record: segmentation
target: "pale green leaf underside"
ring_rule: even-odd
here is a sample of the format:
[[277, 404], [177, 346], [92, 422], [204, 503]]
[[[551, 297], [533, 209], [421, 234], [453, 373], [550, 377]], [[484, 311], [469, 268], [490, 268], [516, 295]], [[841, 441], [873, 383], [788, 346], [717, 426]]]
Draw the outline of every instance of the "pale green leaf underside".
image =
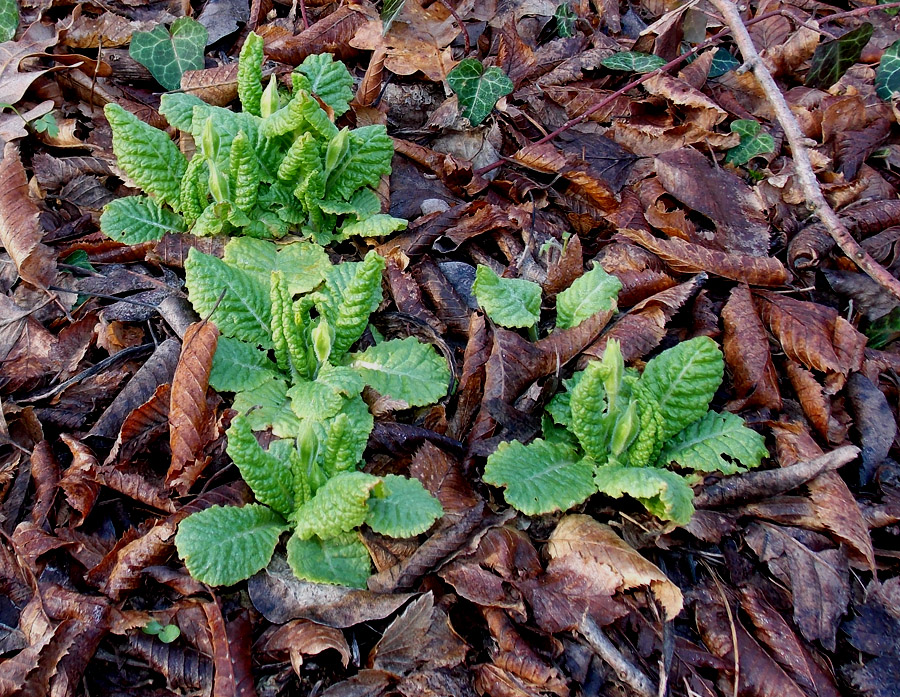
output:
[[435, 521], [443, 515], [443, 510], [439, 501], [432, 496], [417, 479], [409, 479], [395, 475], [386, 475], [372, 497], [368, 501], [368, 512], [365, 521], [375, 532], [385, 535], [402, 538], [420, 534], [428, 530]]
[[187, 228], [181, 216], [161, 206], [152, 199], [141, 196], [129, 196], [114, 200], [105, 206], [100, 222], [102, 232], [111, 239], [130, 245], [161, 239], [167, 233], [185, 232]]
[[639, 52], [629, 51], [625, 51], [616, 53], [601, 61], [602, 65], [610, 69], [638, 73], [644, 73], [651, 72], [665, 65], [666, 61], [658, 56]]
[[315, 583], [326, 583], [364, 589], [371, 570], [371, 562], [365, 546], [359, 539], [355, 532], [349, 532], [324, 540], [317, 538], [302, 540], [295, 535], [290, 538], [287, 544], [287, 556], [290, 567], [298, 578]]
[[[762, 436], [744, 425], [743, 419], [731, 413], [718, 413], [710, 411], [704, 417], [692, 424], [668, 441], [657, 463], [662, 466], [674, 461], [683, 467], [706, 472], [720, 471], [725, 474], [731, 474], [756, 466], [769, 454]], [[726, 460], [723, 455], [731, 459]]]
[[351, 356], [350, 366], [358, 371], [365, 382], [381, 394], [407, 403], [411, 406], [419, 406], [432, 403], [443, 397], [446, 392], [450, 375], [446, 360], [429, 344], [424, 344], [412, 336], [399, 340], [386, 341]]
[[598, 491], [615, 498], [625, 495], [629, 495], [643, 503], [651, 513], [664, 520], [671, 520], [681, 525], [687, 525], [693, 513], [693, 492], [682, 476], [664, 469], [614, 466], [598, 467], [594, 477], [594, 483]]
[[284, 516], [288, 516], [294, 511], [293, 479], [289, 462], [282, 462], [272, 452], [268, 452], [259, 445], [246, 418], [238, 416], [233, 421], [227, 433], [227, 452], [239, 470], [243, 479], [250, 487], [259, 502], [271, 507]]
[[518, 510], [528, 515], [534, 515], [567, 509], [582, 502], [596, 491], [592, 478], [593, 465], [590, 460], [580, 458], [572, 449], [560, 444], [554, 444], [538, 439], [526, 446], [516, 441], [500, 444], [497, 450], [488, 458], [483, 478], [486, 483], [506, 487], [505, 497], [507, 502]]
[[462, 115], [474, 126], [480, 125], [493, 109], [500, 98], [511, 93], [515, 85], [500, 67], [493, 66], [486, 69], [478, 59], [466, 58], [448, 73], [447, 78], [448, 85], [457, 95]]
[[188, 570], [194, 578], [210, 585], [231, 585], [249, 577], [266, 566], [272, 555], [280, 535], [287, 527], [278, 514], [263, 505], [251, 504], [241, 508], [230, 506], [214, 506], [189, 516], [180, 523], [175, 539], [176, 547]]
[[277, 375], [277, 367], [267, 356], [265, 352], [248, 343], [227, 337], [220, 337], [214, 357], [209, 383], [216, 391], [237, 392], [256, 389]]
[[564, 329], [576, 326], [596, 313], [605, 310], [614, 310], [616, 306], [616, 299], [622, 285], [618, 278], [608, 273], [597, 263], [593, 269], [575, 280], [570, 287], [558, 294], [557, 299], [557, 327]]
[[533, 326], [540, 319], [541, 289], [538, 284], [522, 279], [513, 279], [499, 278], [488, 266], [478, 265], [476, 272], [476, 279], [473, 285], [473, 293], [481, 306], [492, 321], [504, 327], [517, 328]]
[[182, 74], [188, 70], [198, 70], [204, 67], [203, 52], [208, 39], [207, 29], [193, 18], [183, 17], [174, 21], [169, 31], [162, 25], [157, 25], [151, 32], [133, 32], [129, 52], [132, 58], [146, 67], [157, 81], [168, 90], [180, 89]]

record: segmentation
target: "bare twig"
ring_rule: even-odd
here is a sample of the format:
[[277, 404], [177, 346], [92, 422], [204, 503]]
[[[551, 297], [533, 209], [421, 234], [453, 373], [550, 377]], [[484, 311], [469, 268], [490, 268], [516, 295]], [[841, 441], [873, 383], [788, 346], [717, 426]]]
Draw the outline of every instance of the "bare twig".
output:
[[619, 679], [642, 697], [656, 697], [658, 691], [648, 676], [625, 657], [606, 635], [602, 629], [591, 618], [586, 616], [581, 622], [578, 629], [601, 659], [613, 669]]
[[900, 282], [866, 252], [855, 240], [826, 200], [814, 173], [803, 134], [780, 89], [759, 55], [735, 4], [729, 0], [709, 0], [722, 16], [733, 36], [746, 63], [751, 66], [783, 130], [791, 150], [796, 175], [809, 207], [813, 210], [842, 251], [883, 288], [900, 301]]

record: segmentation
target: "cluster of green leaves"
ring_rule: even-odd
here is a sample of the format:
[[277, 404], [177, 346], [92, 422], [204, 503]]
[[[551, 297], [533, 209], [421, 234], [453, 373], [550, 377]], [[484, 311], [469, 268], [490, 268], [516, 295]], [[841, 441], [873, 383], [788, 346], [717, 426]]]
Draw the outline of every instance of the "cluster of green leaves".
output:
[[232, 233], [273, 240], [296, 231], [323, 245], [352, 235], [381, 236], [406, 227], [406, 221], [380, 213], [380, 200], [373, 189], [390, 170], [394, 146], [383, 125], [338, 130], [332, 119], [350, 109], [352, 78], [344, 65], [326, 54], [308, 56], [292, 75], [291, 94], [282, 94], [274, 75], [264, 91], [262, 87], [263, 40], [252, 32], [241, 50], [238, 74], [238, 90], [243, 112], [208, 105], [194, 95], [182, 93], [163, 94], [160, 110], [170, 124], [193, 137], [198, 149], [188, 161], [164, 131], [157, 130], [115, 104], [106, 105], [105, 112], [113, 131], [113, 147], [120, 168], [150, 196], [124, 197], [110, 203], [101, 217], [101, 228], [109, 237], [129, 244], [158, 239], [168, 232], [190, 232], [198, 236]]
[[461, 113], [474, 126], [480, 125], [494, 108], [500, 98], [513, 92], [514, 84], [500, 67], [494, 66], [487, 68], [478, 60], [473, 58], [465, 58], [447, 74], [447, 83], [457, 96]]
[[[544, 420], [543, 437], [527, 445], [517, 442], [502, 443], [487, 461], [483, 481], [506, 488], [506, 501], [527, 515], [570, 509], [598, 491], [614, 497], [629, 495], [639, 500], [654, 515], [683, 525], [689, 522], [693, 512], [690, 478], [693, 472], [721, 472], [729, 474], [759, 465], [767, 453], [763, 437], [746, 427], [739, 416], [707, 410], [708, 406], [723, 377], [724, 363], [719, 347], [708, 337], [697, 337], [665, 351], [648, 362], [642, 375], [625, 367], [618, 343], [611, 339], [602, 358], [564, 382], [567, 389], [550, 400]], [[680, 471], [667, 468], [674, 462]]]
[[[216, 390], [236, 393], [233, 408], [239, 412], [228, 432], [227, 451], [259, 502], [239, 508], [216, 506], [190, 516], [180, 524], [175, 543], [192, 576], [211, 585], [228, 585], [248, 577], [267, 564], [283, 531], [294, 530], [287, 546], [289, 563], [298, 577], [311, 581], [363, 587], [370, 570], [369, 555], [354, 530], [364, 523], [380, 533], [401, 538], [425, 532], [443, 511], [418, 481], [392, 475], [377, 477], [357, 471], [374, 420], [360, 393], [367, 384], [382, 395], [412, 407], [432, 403], [445, 394], [450, 376], [446, 362], [432, 347], [413, 338], [383, 340], [359, 352], [349, 351], [367, 328], [370, 315], [382, 301], [383, 258], [370, 251], [363, 261], [332, 265], [322, 247], [306, 242], [280, 246], [272, 242], [245, 237], [233, 239], [226, 245], [223, 260], [192, 249], [184, 265], [190, 300], [199, 314], [211, 317], [221, 331], [209, 381]], [[253, 432], [270, 430], [277, 438], [264, 450]]]

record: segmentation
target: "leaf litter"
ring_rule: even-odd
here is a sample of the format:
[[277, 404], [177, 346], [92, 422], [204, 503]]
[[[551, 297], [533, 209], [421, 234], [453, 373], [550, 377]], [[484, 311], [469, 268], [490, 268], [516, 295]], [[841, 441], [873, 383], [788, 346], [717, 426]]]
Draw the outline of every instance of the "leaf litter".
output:
[[[0, 189], [0, 400], [0, 694], [445, 695], [627, 694], [884, 697], [898, 694], [900, 624], [898, 419], [900, 340], [890, 276], [898, 278], [900, 29], [891, 7], [750, 3], [743, 19], [802, 133], [818, 188], [871, 263], [841, 253], [832, 227], [807, 209], [807, 191], [764, 79], [746, 65], [727, 21], [695, 5], [527, 2], [294, 4], [208, 1], [192, 8], [125, 2], [70, 6], [56, 3], [0, 3], [0, 137], [4, 144]], [[219, 327], [191, 310], [182, 281], [189, 248], [221, 258], [227, 239], [178, 232], [132, 245], [108, 241], [98, 229], [104, 204], [137, 193], [120, 174], [109, 125], [98, 107], [111, 102], [157, 127], [167, 126], [159, 94], [168, 87], [226, 108], [243, 89], [236, 60], [247, 39], [246, 19], [263, 40], [264, 73], [285, 88], [306, 56], [329, 51], [363, 81], [337, 128], [385, 124], [395, 143], [392, 172], [376, 187], [380, 211], [409, 221], [409, 228], [385, 238], [333, 242], [330, 262], [361, 260], [372, 246], [387, 260], [383, 298], [355, 349], [374, 357], [379, 342], [413, 336], [438, 348], [454, 370], [448, 395], [421, 408], [367, 388], [361, 395], [376, 420], [362, 462], [373, 477], [412, 476], [440, 502], [445, 515], [424, 534], [398, 541], [362, 526], [355, 547], [375, 561], [365, 590], [298, 580], [281, 544], [265, 570], [231, 587], [208, 587], [191, 578], [174, 548], [177, 529], [192, 512], [254, 501], [225, 448], [237, 405], [213, 389]], [[486, 459], [506, 440], [573, 438], [544, 412], [576, 373], [617, 345], [630, 372], [682, 341], [709, 336], [721, 348], [727, 371], [711, 402], [765, 437], [769, 456], [756, 472], [693, 474], [695, 514], [685, 527], [655, 517], [637, 500], [595, 494], [571, 510], [524, 516], [482, 479]], [[566, 309], [566, 290], [604, 271], [621, 286], [616, 302]], [[187, 156], [205, 144], [184, 134], [176, 141]], [[176, 626], [172, 644], [143, 629]], [[507, 290], [502, 303], [483, 295], [489, 285]]]

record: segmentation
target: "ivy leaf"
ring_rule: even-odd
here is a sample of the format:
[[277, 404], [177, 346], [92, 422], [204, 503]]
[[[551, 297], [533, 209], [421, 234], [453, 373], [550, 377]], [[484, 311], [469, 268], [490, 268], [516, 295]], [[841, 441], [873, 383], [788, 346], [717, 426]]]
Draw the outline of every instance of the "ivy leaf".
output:
[[343, 62], [335, 61], [330, 53], [321, 53], [308, 55], [296, 70], [306, 76], [310, 80], [311, 91], [333, 110], [336, 116], [344, 114], [349, 108], [349, 103], [353, 98], [353, 79]]
[[563, 444], [537, 439], [527, 446], [517, 441], [501, 443], [495, 452], [488, 457], [482, 480], [489, 484], [506, 487], [505, 497], [507, 502], [518, 510], [528, 515], [541, 514], [559, 510], [565, 510], [584, 501], [596, 491], [592, 478], [593, 462], [586, 458], [580, 458], [573, 449]]
[[[896, 7], [891, 7], [893, 8], [888, 8], [883, 11], [890, 16], [896, 16], [900, 12], [900, 8]], [[890, 4], [895, 0], [878, 0], [877, 4], [881, 5], [884, 4]]]
[[842, 77], [850, 67], [858, 61], [874, 30], [873, 24], [865, 23], [859, 27], [845, 34], [837, 39], [826, 41], [818, 44], [811, 60], [811, 66], [805, 81], [806, 86], [815, 88], [828, 89]]
[[244, 417], [236, 416], [227, 432], [227, 446], [226, 451], [238, 468], [244, 480], [251, 489], [259, 502], [268, 506], [285, 516], [289, 516], [294, 510], [293, 479], [289, 463], [281, 461], [261, 447], [255, 437], [248, 421]]
[[293, 535], [287, 543], [287, 560], [293, 572], [298, 578], [315, 583], [326, 583], [364, 589], [371, 570], [370, 558], [366, 548], [355, 532], [348, 532], [323, 540], [317, 537], [305, 540]]
[[411, 406], [421, 406], [435, 402], [445, 395], [450, 376], [446, 360], [429, 344], [423, 343], [414, 337], [407, 337], [403, 339], [386, 341], [351, 356], [349, 366], [357, 370], [365, 382], [381, 394], [405, 402]]
[[578, 17], [569, 6], [568, 2], [564, 2], [557, 7], [552, 18], [556, 21], [556, 32], [558, 37], [563, 38], [568, 38], [574, 36], [575, 23]]
[[706, 414], [709, 403], [722, 381], [724, 373], [724, 362], [722, 354], [715, 342], [708, 337], [702, 336], [678, 344], [649, 361], [640, 379], [640, 385], [656, 400], [661, 418], [661, 432], [657, 437], [663, 442]]
[[658, 69], [667, 63], [666, 61], [658, 56], [650, 54], [632, 51], [625, 51], [616, 53], [601, 61], [601, 64], [609, 69], [642, 74], [651, 72]]
[[219, 339], [210, 374], [209, 383], [216, 391], [237, 392], [256, 389], [277, 375], [277, 367], [268, 357], [265, 352], [250, 343], [223, 336]]
[[100, 219], [101, 231], [111, 239], [130, 245], [161, 239], [167, 233], [185, 232], [187, 228], [181, 216], [159, 205], [155, 200], [142, 196], [129, 196], [114, 200], [105, 206]]
[[598, 491], [612, 497], [617, 498], [627, 494], [638, 500], [653, 514], [663, 520], [671, 520], [680, 525], [688, 524], [693, 514], [693, 491], [682, 476], [668, 470], [648, 467], [599, 466], [594, 476], [594, 483]]
[[305, 242], [297, 242], [281, 246], [268, 241], [245, 237], [237, 237], [230, 240], [225, 247], [223, 259], [228, 265], [241, 269], [254, 277], [260, 283], [268, 289], [273, 272], [281, 271], [284, 275], [290, 295], [306, 293], [316, 288], [322, 281], [331, 264], [325, 251], [321, 246]]
[[615, 310], [617, 296], [622, 287], [620, 280], [616, 277], [607, 273], [600, 264], [596, 264], [593, 269], [576, 279], [570, 287], [557, 295], [557, 328], [565, 329], [578, 326], [582, 322], [601, 310]]
[[0, 43], [12, 40], [14, 36], [19, 23], [19, 17], [18, 4], [16, 0], [0, 0]]
[[486, 69], [478, 59], [468, 58], [462, 61], [447, 74], [447, 83], [457, 95], [462, 115], [468, 119], [472, 126], [479, 126], [491, 112], [499, 99], [513, 91], [514, 84], [501, 68], [494, 66]]
[[875, 81], [876, 93], [884, 100], [890, 100], [894, 94], [900, 93], [900, 39], [885, 50], [880, 61], [879, 66], [876, 72]]
[[721, 76], [730, 71], [740, 67], [741, 62], [737, 59], [725, 48], [718, 48], [713, 57], [708, 74], [708, 78], [713, 79]]
[[364, 523], [368, 510], [367, 502], [372, 491], [380, 482], [380, 478], [361, 472], [340, 472], [328, 480], [316, 492], [315, 496], [295, 511], [291, 518], [295, 525], [295, 535], [301, 539], [309, 539], [315, 536], [326, 539], [351, 530]]
[[538, 284], [522, 279], [508, 279], [499, 277], [488, 266], [478, 265], [472, 290], [478, 302], [492, 321], [502, 326], [512, 328], [532, 327], [540, 319], [541, 288]]
[[382, 35], [386, 35], [394, 21], [401, 11], [407, 0], [384, 0], [381, 13], [381, 17], [383, 25]]
[[[718, 413], [710, 411], [702, 418], [689, 426], [669, 440], [657, 462], [657, 466], [664, 466], [674, 461], [683, 467], [706, 472], [720, 471], [726, 475], [742, 471], [747, 467], [757, 467], [768, 454], [764, 439], [761, 435], [744, 425], [743, 419], [731, 413]], [[728, 456], [732, 461], [724, 460], [723, 455]]]
[[368, 513], [365, 521], [375, 532], [392, 537], [405, 538], [420, 534], [428, 530], [435, 521], [443, 515], [443, 509], [439, 501], [428, 492], [418, 479], [408, 478], [395, 475], [386, 475], [368, 502]]
[[201, 70], [204, 66], [203, 53], [208, 40], [208, 30], [197, 21], [188, 17], [183, 17], [174, 21], [168, 31], [163, 25], [157, 25], [151, 32], [133, 32], [129, 52], [132, 58], [147, 68], [156, 80], [168, 90], [180, 89], [183, 72], [190, 70]]
[[250, 504], [243, 507], [225, 506], [215, 506], [188, 516], [180, 523], [175, 539], [176, 547], [188, 570], [195, 579], [210, 585], [231, 585], [249, 577], [266, 566], [271, 558], [281, 533], [287, 529], [287, 525], [279, 515], [267, 507], [257, 504]]
[[770, 134], [761, 132], [761, 126], [756, 120], [736, 120], [731, 123], [730, 128], [733, 133], [740, 134], [740, 144], [729, 149], [724, 162], [738, 166], [746, 164], [755, 156], [774, 151], [774, 138]]

